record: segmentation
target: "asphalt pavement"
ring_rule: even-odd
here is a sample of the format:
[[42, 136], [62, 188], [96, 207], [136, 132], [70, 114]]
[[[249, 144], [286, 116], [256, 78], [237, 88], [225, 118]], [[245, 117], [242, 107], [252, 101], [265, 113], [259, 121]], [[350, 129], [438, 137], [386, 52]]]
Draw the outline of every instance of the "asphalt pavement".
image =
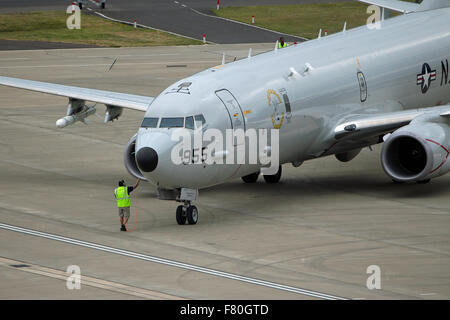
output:
[[[107, 0], [106, 9], [102, 10], [92, 3], [86, 0], [86, 8], [90, 8], [89, 12], [98, 12], [108, 17], [118, 20], [132, 22], [136, 19], [139, 24], [192, 38], [201, 40], [204, 33], [208, 42], [221, 44], [240, 43], [264, 43], [275, 42], [280, 36], [284, 36], [286, 40], [292, 42], [305, 40], [301, 38], [220, 18], [214, 15], [213, 10], [216, 6], [216, 0], [156, 0], [149, 1], [139, 0]], [[65, 9], [72, 2], [65, 0], [47, 0], [37, 1], [15, 0], [0, 0], [0, 12], [15, 12]], [[258, 5], [315, 3], [330, 2], [330, 0], [221, 0], [221, 7], [234, 6], [249, 6]], [[28, 49], [19, 46], [17, 48]]]

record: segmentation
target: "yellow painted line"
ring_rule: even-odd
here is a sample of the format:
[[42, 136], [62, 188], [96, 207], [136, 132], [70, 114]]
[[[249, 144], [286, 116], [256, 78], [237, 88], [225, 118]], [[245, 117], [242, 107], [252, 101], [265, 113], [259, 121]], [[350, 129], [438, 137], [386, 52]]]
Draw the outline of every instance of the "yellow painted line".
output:
[[212, 69], [217, 70], [222, 68], [226, 65], [218, 65], [211, 68]]
[[[119, 293], [135, 296], [141, 298], [153, 300], [182, 300], [183, 298], [159, 292], [136, 287], [123, 284], [86, 276], [81, 273], [81, 286], [85, 285], [102, 289]], [[64, 271], [36, 265], [20, 261], [0, 257], [0, 266], [19, 271], [31, 273], [61, 280], [66, 281], [70, 275]], [[12, 265], [28, 265], [25, 267], [15, 267]]]

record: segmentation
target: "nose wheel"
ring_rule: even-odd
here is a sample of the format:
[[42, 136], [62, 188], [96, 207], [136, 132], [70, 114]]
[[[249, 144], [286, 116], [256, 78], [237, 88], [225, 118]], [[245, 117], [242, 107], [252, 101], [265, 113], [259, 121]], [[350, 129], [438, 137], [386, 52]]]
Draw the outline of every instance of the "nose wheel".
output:
[[184, 205], [180, 205], [177, 207], [176, 214], [176, 220], [179, 225], [185, 225], [186, 221], [191, 225], [195, 225], [198, 221], [198, 211], [197, 207], [190, 204], [191, 203], [186, 201]]

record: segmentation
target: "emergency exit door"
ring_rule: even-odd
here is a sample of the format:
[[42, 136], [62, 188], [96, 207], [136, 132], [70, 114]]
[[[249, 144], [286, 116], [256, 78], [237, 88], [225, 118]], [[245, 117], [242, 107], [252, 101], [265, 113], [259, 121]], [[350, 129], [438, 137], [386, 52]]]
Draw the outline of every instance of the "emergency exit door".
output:
[[239, 104], [233, 95], [227, 89], [223, 89], [215, 92], [216, 94], [221, 101], [224, 105], [230, 117], [232, 128], [233, 130], [240, 129], [245, 130], [245, 122], [243, 112]]

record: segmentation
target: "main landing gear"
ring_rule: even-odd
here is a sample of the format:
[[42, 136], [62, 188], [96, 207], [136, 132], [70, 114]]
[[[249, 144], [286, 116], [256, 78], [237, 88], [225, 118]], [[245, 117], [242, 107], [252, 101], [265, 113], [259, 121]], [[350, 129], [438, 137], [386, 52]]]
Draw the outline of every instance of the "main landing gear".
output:
[[242, 180], [246, 183], [255, 183], [257, 181], [260, 174], [260, 173], [259, 169], [258, 171], [249, 175], [241, 177]]
[[[276, 174], [272, 175], [263, 175], [263, 177], [266, 183], [277, 183], [280, 181], [282, 173], [282, 169], [281, 164]], [[240, 178], [246, 183], [255, 183], [259, 177], [260, 171], [259, 171], [243, 177]]]

